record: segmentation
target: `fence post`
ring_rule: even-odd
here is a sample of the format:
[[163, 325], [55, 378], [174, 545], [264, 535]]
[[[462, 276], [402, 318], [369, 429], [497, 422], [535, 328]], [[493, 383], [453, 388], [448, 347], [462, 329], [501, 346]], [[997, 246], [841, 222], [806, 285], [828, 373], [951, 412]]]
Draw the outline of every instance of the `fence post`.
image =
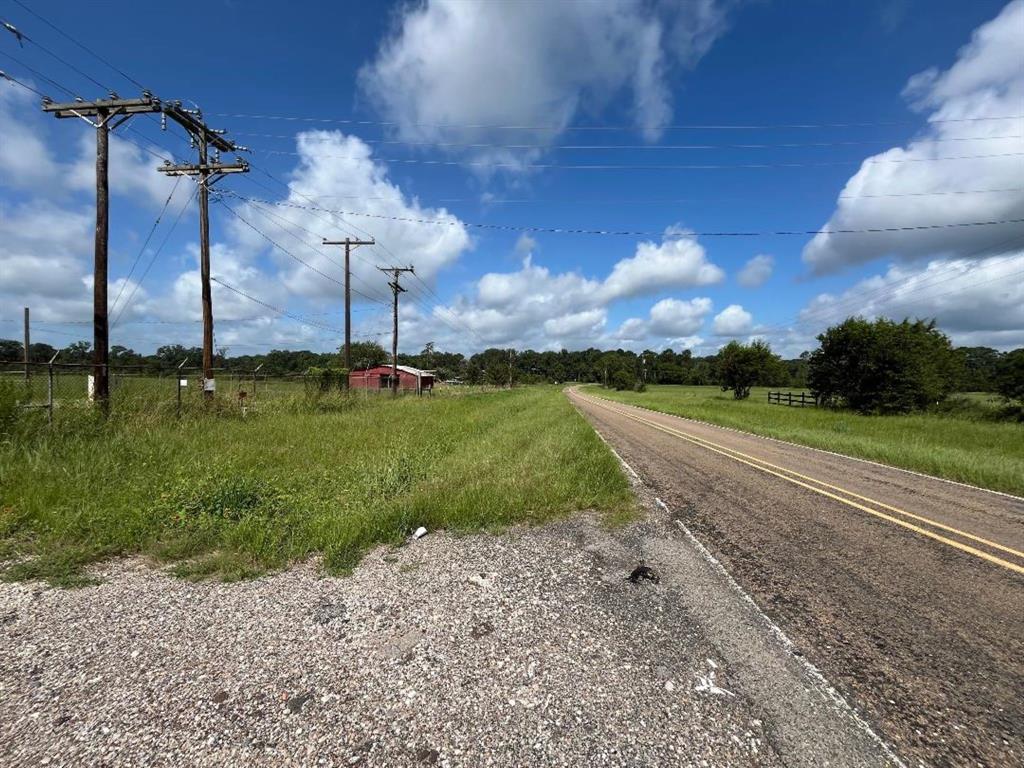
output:
[[53, 412], [54, 402], [53, 398], [54, 380], [54, 375], [53, 366], [56, 359], [59, 354], [59, 349], [48, 362], [48, 395], [47, 400], [48, 420], [48, 424], [52, 426], [53, 420]]
[[252, 392], [254, 401], [256, 396], [257, 378], [257, 374], [264, 364], [262, 363], [255, 368], [252, 375], [253, 377], [253, 383]]
[[176, 390], [176, 417], [180, 419], [181, 411], [181, 392], [182, 388], [181, 383], [181, 368], [185, 365], [189, 358], [187, 357], [176, 367], [174, 379]]

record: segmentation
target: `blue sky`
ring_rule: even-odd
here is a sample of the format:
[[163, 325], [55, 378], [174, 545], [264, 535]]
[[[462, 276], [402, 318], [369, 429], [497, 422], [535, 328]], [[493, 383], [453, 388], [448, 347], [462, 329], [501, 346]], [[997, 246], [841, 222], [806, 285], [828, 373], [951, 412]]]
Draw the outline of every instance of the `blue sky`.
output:
[[[428, 341], [467, 353], [486, 346], [688, 348], [705, 355], [732, 338], [766, 337], [783, 354], [798, 355], [828, 323], [848, 314], [934, 316], [959, 344], [1024, 346], [1024, 228], [1021, 223], [864, 234], [716, 237], [711, 233], [893, 228], [1023, 219], [1024, 3], [896, 0], [828, 2], [718, 0], [571, 2], [432, 1], [418, 4], [330, 3], [289, 12], [276, 2], [227, 2], [207, 6], [203, 39], [186, 39], [198, 20], [176, 4], [104, 2], [88, 15], [74, 2], [34, 2], [32, 9], [162, 97], [199, 104], [208, 122], [251, 149], [252, 172], [222, 181], [213, 207], [213, 275], [262, 304], [218, 284], [214, 296], [218, 343], [241, 355], [276, 348], [334, 349], [340, 326], [339, 252], [320, 248], [319, 238], [372, 233], [382, 246], [357, 251], [355, 290], [385, 300], [386, 281], [376, 264], [415, 263], [402, 313], [402, 348], [411, 351]], [[0, 86], [0, 337], [18, 338], [22, 305], [37, 319], [33, 338], [59, 345], [91, 335], [92, 131], [83, 122], [43, 116], [37, 96], [11, 82]], [[112, 155], [111, 298], [120, 294], [111, 341], [148, 352], [163, 343], [198, 344], [197, 215], [182, 181], [147, 246], [142, 246], [171, 189], [152, 153], [186, 160], [191, 152], [175, 127], [163, 134], [156, 120], [137, 118], [119, 131]], [[12, 0], [0, 0], [0, 15], [31, 39], [22, 48], [11, 34], [0, 37], [0, 70], [54, 98], [104, 96], [91, 78], [127, 97], [139, 88]], [[388, 307], [357, 295], [355, 333], [372, 337], [388, 328]], [[633, 235], [561, 234], [544, 229], [615, 230]]]

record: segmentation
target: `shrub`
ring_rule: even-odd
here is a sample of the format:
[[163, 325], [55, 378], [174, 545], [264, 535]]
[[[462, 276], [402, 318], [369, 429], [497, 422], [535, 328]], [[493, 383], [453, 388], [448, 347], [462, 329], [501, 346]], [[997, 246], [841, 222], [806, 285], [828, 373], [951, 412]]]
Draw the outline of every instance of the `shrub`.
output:
[[782, 363], [780, 358], [772, 352], [770, 347], [765, 341], [757, 340], [748, 345], [733, 340], [718, 353], [718, 377], [723, 391], [733, 390], [735, 400], [749, 397], [751, 387], [758, 384], [767, 385], [774, 384], [782, 371]]
[[339, 367], [311, 367], [307, 372], [304, 378], [307, 393], [314, 394], [345, 390], [348, 386], [348, 378], [349, 372], [347, 368]]
[[901, 413], [923, 408], [945, 400], [957, 381], [957, 362], [949, 339], [935, 327], [934, 321], [896, 322], [882, 318], [871, 321], [861, 318], [849, 318], [841, 324], [830, 328], [818, 338], [822, 345], [810, 355], [808, 386], [820, 403], [844, 404], [862, 413]]

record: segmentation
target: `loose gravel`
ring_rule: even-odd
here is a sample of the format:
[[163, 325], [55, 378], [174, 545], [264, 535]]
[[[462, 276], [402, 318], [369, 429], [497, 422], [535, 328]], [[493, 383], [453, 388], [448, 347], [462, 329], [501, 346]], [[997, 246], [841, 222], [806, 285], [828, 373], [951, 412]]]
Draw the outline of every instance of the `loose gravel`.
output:
[[553, 525], [493, 535], [456, 537], [434, 532], [399, 549], [375, 549], [348, 578], [325, 577], [315, 561], [257, 580], [232, 584], [183, 582], [140, 560], [114, 561], [95, 570], [98, 585], [67, 591], [27, 584], [0, 584], [0, 764], [14, 766], [65, 765], [144, 766], [180, 765], [569, 766], [772, 766], [781, 764], [767, 727], [721, 654], [665, 579], [628, 581], [641, 556], [622, 532], [609, 533], [591, 516], [583, 515]]

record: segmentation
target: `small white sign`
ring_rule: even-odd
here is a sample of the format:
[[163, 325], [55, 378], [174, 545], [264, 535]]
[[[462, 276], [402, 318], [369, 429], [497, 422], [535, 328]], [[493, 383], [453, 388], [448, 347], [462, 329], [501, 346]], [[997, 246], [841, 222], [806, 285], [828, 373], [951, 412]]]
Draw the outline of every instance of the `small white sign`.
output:
[[203, 379], [203, 392], [214, 392], [216, 388], [215, 383], [215, 378]]
[[179, 380], [179, 386], [183, 388], [188, 386], [188, 380], [184, 378], [183, 378]]
[[95, 380], [94, 375], [90, 374], [87, 377], [87, 392], [88, 400], [90, 401], [94, 400], [95, 394]]

